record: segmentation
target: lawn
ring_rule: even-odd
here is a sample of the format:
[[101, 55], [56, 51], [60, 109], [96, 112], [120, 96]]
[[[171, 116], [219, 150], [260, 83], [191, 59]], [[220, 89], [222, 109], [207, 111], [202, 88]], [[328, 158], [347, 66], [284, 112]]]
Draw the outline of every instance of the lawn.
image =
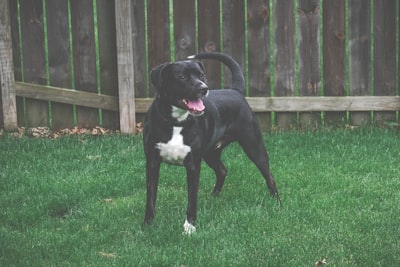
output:
[[16, 138], [3, 134], [0, 139], [0, 266], [313, 266], [317, 260], [327, 259], [327, 266], [400, 266], [400, 134], [398, 130], [363, 128], [364, 129], [305, 132], [277, 132], [264, 136], [271, 160], [271, 167], [277, 182], [283, 204], [280, 208], [268, 194], [262, 177], [236, 144], [229, 147], [224, 154], [228, 175], [224, 189], [218, 197], [210, 196], [214, 181], [213, 172], [205, 165], [202, 170], [198, 209], [197, 233], [190, 236], [182, 235], [186, 204], [186, 180], [183, 168], [162, 165], [156, 218], [151, 226], [142, 229], [145, 200], [145, 165], [141, 138], [116, 135], [95, 137], [91, 136], [63, 137], [55, 140], [40, 138]]

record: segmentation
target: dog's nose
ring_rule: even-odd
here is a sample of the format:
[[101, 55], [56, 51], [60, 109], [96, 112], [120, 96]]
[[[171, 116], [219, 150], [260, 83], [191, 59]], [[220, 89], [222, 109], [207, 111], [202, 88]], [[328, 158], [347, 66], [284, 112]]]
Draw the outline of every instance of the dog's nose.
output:
[[209, 90], [208, 86], [204, 83], [201, 83], [198, 88], [198, 89], [200, 93], [200, 94], [204, 96], [208, 94], [208, 90]]
[[203, 87], [205, 88], [202, 88], [200, 92], [202, 96], [204, 96], [208, 95], [208, 87]]
[[201, 91], [202, 94], [205, 95], [208, 93], [208, 87], [206, 86], [202, 88]]

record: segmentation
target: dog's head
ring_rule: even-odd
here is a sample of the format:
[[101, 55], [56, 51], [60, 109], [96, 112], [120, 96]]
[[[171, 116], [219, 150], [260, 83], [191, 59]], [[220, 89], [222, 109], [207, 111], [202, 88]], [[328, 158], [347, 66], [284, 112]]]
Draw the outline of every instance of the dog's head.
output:
[[202, 62], [188, 61], [181, 61], [173, 63], [164, 63], [151, 70], [151, 80], [157, 91], [157, 93], [161, 99], [171, 105], [188, 111], [193, 115], [202, 115], [204, 111], [205, 107], [202, 100], [208, 93], [208, 87], [205, 82], [204, 68]]

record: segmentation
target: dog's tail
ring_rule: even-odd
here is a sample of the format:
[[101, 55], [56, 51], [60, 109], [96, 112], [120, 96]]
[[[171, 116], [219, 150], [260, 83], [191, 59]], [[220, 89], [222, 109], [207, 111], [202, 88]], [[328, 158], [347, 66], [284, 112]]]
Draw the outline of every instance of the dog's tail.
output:
[[236, 90], [245, 95], [245, 79], [239, 64], [231, 57], [225, 54], [216, 52], [205, 52], [195, 55], [189, 56], [188, 59], [214, 59], [218, 60], [222, 62], [231, 70], [232, 74], [232, 83], [231, 87]]

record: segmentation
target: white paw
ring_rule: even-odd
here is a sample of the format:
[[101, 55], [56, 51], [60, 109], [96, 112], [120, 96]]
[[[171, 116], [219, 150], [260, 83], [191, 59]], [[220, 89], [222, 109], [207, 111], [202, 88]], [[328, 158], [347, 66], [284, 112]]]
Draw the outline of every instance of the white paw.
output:
[[184, 232], [182, 234], [186, 235], [190, 235], [194, 233], [195, 233], [196, 229], [194, 225], [193, 227], [192, 223], [191, 225], [186, 219], [185, 222], [183, 226], [184, 228]]

